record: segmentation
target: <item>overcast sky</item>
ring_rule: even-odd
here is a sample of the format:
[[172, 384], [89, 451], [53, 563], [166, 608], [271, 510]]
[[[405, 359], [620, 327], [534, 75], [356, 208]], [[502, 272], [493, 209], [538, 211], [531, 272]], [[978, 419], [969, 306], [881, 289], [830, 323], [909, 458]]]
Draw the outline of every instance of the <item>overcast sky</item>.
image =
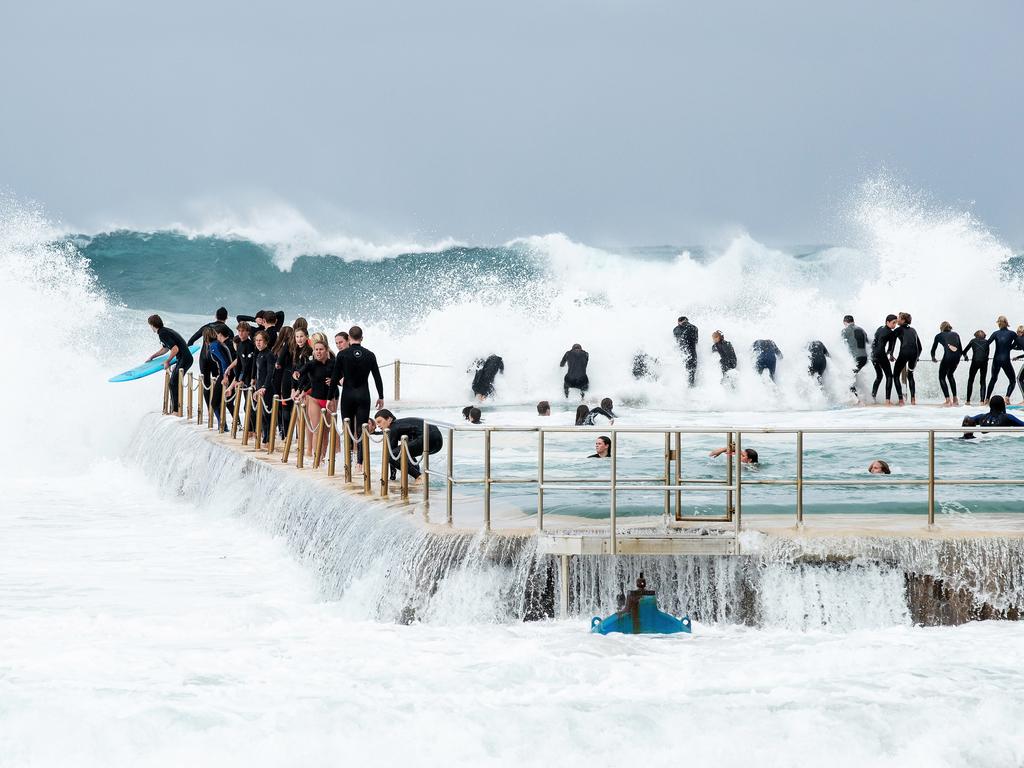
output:
[[246, 207], [272, 201], [290, 204], [323, 228], [371, 237], [388, 234], [492, 243], [523, 235], [560, 231], [591, 243], [698, 243], [737, 226], [768, 242], [831, 242], [837, 212], [857, 183], [883, 167], [944, 203], [970, 206], [1002, 239], [1024, 244], [1024, 55], [1022, 2], [871, 1], [607, 2], [321, 0], [125, 2], [10, 0], [0, 4], [0, 186], [42, 203], [52, 215], [86, 230], [114, 222], [150, 226], [202, 216], [206, 206]]

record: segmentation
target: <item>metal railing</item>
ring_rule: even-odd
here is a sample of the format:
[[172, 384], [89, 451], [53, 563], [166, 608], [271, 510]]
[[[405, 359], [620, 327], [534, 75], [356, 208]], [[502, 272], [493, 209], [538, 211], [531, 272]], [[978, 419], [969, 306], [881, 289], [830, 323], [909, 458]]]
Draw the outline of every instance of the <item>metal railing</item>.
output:
[[401, 386], [402, 366], [412, 367], [433, 368], [451, 368], [452, 366], [448, 365], [427, 363], [411, 362], [407, 361], [403, 363], [400, 359], [396, 359], [392, 362], [378, 366], [382, 370], [392, 366], [393, 370], [393, 400], [397, 401], [401, 401]]
[[[241, 445], [246, 448], [253, 437], [253, 451], [281, 455], [281, 463], [289, 463], [294, 442], [296, 468], [305, 470], [307, 457], [318, 470], [326, 462], [328, 476], [335, 477], [337, 453], [343, 456], [343, 482], [353, 486], [353, 449], [358, 450], [363, 476], [360, 484], [363, 495], [374, 496], [371, 474], [373, 443], [381, 444], [378, 499], [390, 499], [392, 461], [397, 463], [401, 501], [410, 502], [409, 466], [417, 463], [423, 476], [421, 503], [429, 510], [431, 477], [444, 484], [445, 524], [452, 527], [457, 486], [482, 486], [482, 531], [492, 530], [492, 494], [494, 486], [532, 486], [536, 495], [536, 532], [545, 533], [545, 493], [549, 491], [595, 491], [608, 493], [608, 536], [610, 553], [618, 552], [618, 496], [628, 492], [657, 492], [663, 494], [661, 513], [666, 523], [731, 523], [737, 535], [742, 528], [743, 490], [757, 485], [795, 488], [795, 525], [804, 525], [804, 494], [807, 487], [927, 486], [927, 526], [935, 526], [936, 488], [950, 486], [1024, 486], [1024, 479], [975, 479], [939, 478], [936, 468], [936, 435], [975, 432], [1024, 434], [1019, 427], [988, 427], [909, 428], [901, 427], [779, 429], [775, 428], [670, 427], [510, 427], [454, 424], [429, 418], [423, 419], [423, 450], [419, 456], [411, 455], [406, 438], [402, 437], [396, 454], [391, 447], [389, 429], [379, 436], [369, 424], [354, 429], [347, 418], [343, 422], [339, 441], [338, 414], [325, 408], [314, 425], [308, 416], [305, 401], [294, 403], [275, 395], [269, 406], [249, 388], [239, 387], [217, 403], [218, 429], [236, 439], [241, 426]], [[925, 478], [898, 478], [887, 475], [836, 480], [804, 478], [805, 436], [810, 435], [924, 435], [927, 441], [928, 469]], [[546, 449], [550, 435], [606, 434], [611, 439], [608, 479], [583, 476], [549, 477]], [[769, 479], [747, 478], [741, 458], [745, 436], [792, 435], [795, 439], [795, 472], [793, 478]], [[730, 447], [723, 481], [683, 477], [682, 437], [722, 435]], [[493, 434], [532, 434], [536, 436], [536, 462], [530, 477], [497, 477], [492, 468]], [[619, 437], [623, 435], [661, 435], [662, 439], [662, 473], [654, 476], [619, 476]], [[213, 387], [189, 374], [177, 382], [182, 417], [191, 420], [193, 411], [193, 392], [200, 392], [195, 411], [198, 425], [203, 425], [204, 392], [210, 392], [206, 423], [208, 430], [214, 427]], [[455, 444], [458, 433], [482, 435], [482, 477], [456, 477]], [[724, 514], [719, 516], [683, 514], [683, 493], [724, 493]], [[437, 427], [445, 436], [446, 462], [444, 468], [431, 469], [430, 426]], [[283, 408], [290, 408], [290, 416], [281, 445], [277, 445], [278, 422]], [[171, 382], [167, 372], [164, 385], [163, 412], [167, 414]], [[261, 444], [264, 416], [270, 418], [267, 441]]]

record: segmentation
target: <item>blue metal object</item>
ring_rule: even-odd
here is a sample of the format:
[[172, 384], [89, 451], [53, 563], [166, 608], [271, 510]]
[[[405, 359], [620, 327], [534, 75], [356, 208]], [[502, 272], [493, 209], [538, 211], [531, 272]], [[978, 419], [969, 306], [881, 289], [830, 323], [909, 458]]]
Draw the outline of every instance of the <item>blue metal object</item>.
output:
[[646, 584], [642, 572], [637, 581], [637, 589], [629, 591], [624, 609], [604, 619], [595, 616], [592, 620], [592, 632], [604, 635], [614, 632], [629, 634], [654, 634], [691, 633], [691, 622], [688, 614], [680, 619], [658, 609], [654, 592], [646, 589]]

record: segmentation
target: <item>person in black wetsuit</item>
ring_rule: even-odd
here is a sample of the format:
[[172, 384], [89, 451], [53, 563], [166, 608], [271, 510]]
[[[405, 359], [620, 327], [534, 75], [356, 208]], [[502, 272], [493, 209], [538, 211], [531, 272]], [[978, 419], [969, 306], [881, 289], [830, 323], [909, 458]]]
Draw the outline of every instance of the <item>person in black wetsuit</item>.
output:
[[939, 383], [945, 398], [945, 406], [959, 406], [956, 389], [955, 374], [961, 358], [965, 353], [959, 334], [954, 332], [950, 323], [943, 321], [940, 325], [940, 332], [935, 336], [930, 352], [931, 360], [936, 363], [936, 350], [941, 346], [943, 353], [943, 358], [939, 365]]
[[[293, 405], [291, 398], [292, 384], [292, 366], [295, 349], [294, 332], [291, 326], [286, 326], [276, 338], [276, 342], [272, 347], [272, 351], [275, 357], [275, 367], [273, 375], [273, 382], [272, 395], [276, 395], [280, 398], [278, 426], [280, 436], [284, 439], [290, 422]], [[268, 338], [272, 338], [271, 329], [265, 328]]]
[[183, 375], [192, 365], [194, 361], [188, 346], [182, 337], [178, 332], [164, 326], [162, 319], [159, 315], [155, 314], [148, 317], [148, 323], [152, 329], [158, 336], [161, 345], [160, 349], [151, 355], [146, 362], [150, 361], [163, 354], [168, 354], [168, 358], [164, 362], [164, 370], [170, 370], [171, 374], [169, 391], [170, 403], [170, 411], [173, 415], [180, 416], [180, 403], [178, 397], [178, 383], [179, 375]]
[[917, 363], [923, 351], [923, 346], [917, 333], [911, 326], [912, 317], [909, 313], [901, 312], [898, 319], [899, 325], [896, 331], [896, 335], [900, 342], [900, 350], [893, 367], [893, 376], [898, 398], [898, 404], [902, 406], [905, 402], [902, 387], [901, 374], [906, 370], [911, 405], [916, 405], [916, 385], [914, 373]]
[[755, 367], [756, 373], [760, 376], [764, 371], [768, 371], [771, 381], [775, 382], [775, 376], [777, 363], [777, 359], [784, 356], [774, 341], [770, 339], [759, 339], [752, 343], [752, 349], [755, 359]]
[[687, 374], [688, 386], [692, 388], [695, 384], [697, 367], [697, 348], [699, 337], [698, 328], [690, 322], [686, 316], [680, 316], [673, 331], [677, 344], [683, 356]]
[[[260, 407], [260, 397], [264, 404], [271, 403], [274, 391], [273, 385], [276, 357], [269, 345], [269, 335], [265, 329], [261, 329], [254, 335], [254, 343], [256, 351], [252, 381], [253, 392], [252, 409], [250, 424], [255, 424], [255, 408]], [[270, 419], [265, 417], [262, 421], [262, 441], [267, 442], [269, 435]]]
[[871, 359], [876, 376], [872, 388], [872, 398], [876, 399], [881, 381], [884, 375], [885, 381], [885, 399], [887, 405], [891, 405], [891, 400], [893, 380], [893, 373], [890, 362], [890, 355], [894, 348], [896, 339], [895, 330], [898, 318], [893, 313], [886, 316], [885, 323], [876, 330], [873, 339], [871, 351]]
[[[419, 465], [424, 446], [424, 419], [410, 417], [399, 419], [388, 409], [379, 409], [373, 418], [380, 430], [388, 429], [388, 441], [390, 446], [389, 467], [391, 480], [395, 479], [401, 467], [401, 457], [400, 450], [402, 437], [406, 437], [409, 457], [407, 464], [407, 473], [417, 483], [422, 474]], [[443, 437], [441, 431], [434, 424], [428, 424], [428, 453], [432, 455], [438, 453], [443, 448]]]
[[966, 405], [970, 405], [976, 375], [980, 375], [980, 387], [979, 391], [982, 404], [987, 403], [986, 386], [986, 379], [989, 357], [989, 343], [983, 330], [977, 330], [973, 338], [963, 351], [963, 360], [967, 360], [968, 352], [973, 352], [971, 360], [967, 390]]
[[234, 380], [229, 389], [229, 393], [241, 387], [248, 387], [254, 375], [254, 364], [257, 351], [252, 337], [253, 329], [247, 322], [239, 322], [236, 329], [237, 333], [235, 344], [235, 358], [231, 365], [230, 369], [234, 376]]
[[989, 340], [992, 357], [991, 377], [989, 383], [987, 393], [987, 399], [991, 400], [999, 372], [1003, 372], [1007, 376], [1009, 383], [1005, 396], [1006, 400], [1010, 400], [1015, 387], [1015, 377], [1011, 361], [1011, 353], [1016, 345], [1016, 334], [1008, 328], [1009, 324], [1005, 316], [998, 316], [997, 321], [998, 329], [990, 335]]
[[712, 333], [712, 352], [719, 354], [719, 360], [722, 373], [722, 381], [725, 382], [731, 371], [737, 369], [737, 357], [733, 346], [730, 341], [725, 340], [724, 336], [720, 330], [717, 330]]
[[[1024, 325], [1019, 325], [1016, 332], [1015, 347], [1019, 350], [1024, 351]], [[1022, 397], [1024, 397], [1024, 365], [1018, 370], [1018, 376], [1017, 381]], [[1013, 358], [1016, 361], [1024, 360], [1024, 355], [1020, 355]]]
[[587, 426], [595, 426], [606, 423], [610, 425], [614, 424], [614, 420], [617, 418], [613, 411], [613, 402], [611, 398], [605, 398], [601, 400], [600, 406], [588, 411], [583, 420], [582, 425]]
[[[384, 404], [383, 384], [375, 354], [362, 346], [363, 332], [360, 326], [352, 326], [349, 331], [350, 346], [336, 356], [332, 379], [337, 384], [341, 385], [341, 420], [349, 419], [349, 428], [359, 437], [364, 425], [369, 424], [370, 404], [370, 392], [368, 380], [372, 374], [377, 392], [376, 410], [382, 409]], [[362, 471], [362, 451], [357, 454], [358, 471]]]
[[844, 327], [842, 331], [842, 336], [855, 362], [854, 375], [854, 383], [850, 386], [850, 391], [857, 395], [856, 378], [859, 373], [868, 363], [867, 336], [863, 329], [856, 325], [852, 315], [845, 315], [844, 320]]
[[[208, 405], [213, 382], [211, 376], [215, 364], [209, 357], [209, 345], [204, 342], [199, 353], [198, 366], [203, 386], [202, 391], [204, 399]], [[229, 313], [225, 307], [221, 307], [216, 310], [214, 320], [202, 326], [194, 332], [187, 342], [189, 346], [204, 338], [204, 332], [208, 327], [215, 332], [218, 327], [227, 328], [226, 321]]]
[[564, 396], [568, 398], [570, 389], [574, 388], [579, 390], [582, 400], [589, 387], [589, 379], [587, 373], [587, 368], [589, 361], [589, 353], [583, 350], [582, 346], [577, 343], [563, 355], [559, 367], [568, 367], [563, 382]]
[[[1006, 405], [1003, 397], [997, 395], [989, 398], [989, 412], [966, 417], [962, 420], [962, 426], [969, 427], [1024, 427], [1024, 421], [1006, 412]], [[966, 432], [962, 435], [962, 439], [973, 439], [975, 435], [971, 432]]]
[[611, 454], [611, 439], [609, 436], [601, 435], [595, 441], [595, 453], [587, 457], [590, 458], [595, 458], [599, 459], [610, 458]]
[[503, 360], [499, 355], [491, 354], [485, 359], [478, 359], [475, 364], [475, 372], [471, 387], [474, 394], [481, 402], [494, 394], [494, 381], [498, 373], [504, 373], [504, 365]]
[[814, 340], [809, 342], [806, 348], [808, 353], [809, 362], [808, 373], [815, 378], [819, 385], [823, 385], [823, 377], [827, 367], [827, 361], [830, 355], [826, 347], [822, 341], [818, 340]]
[[333, 416], [338, 395], [338, 388], [333, 379], [334, 362], [325, 339], [318, 337], [312, 348], [312, 356], [304, 362], [302, 366], [293, 372], [293, 379], [303, 388], [304, 400], [308, 421], [306, 441], [308, 453], [319, 461], [324, 457], [327, 444], [327, 432], [323, 433], [324, 437], [321, 444], [319, 456], [314, 456], [315, 448], [315, 430], [321, 420], [323, 411], [327, 410], [326, 429], [334, 429]]

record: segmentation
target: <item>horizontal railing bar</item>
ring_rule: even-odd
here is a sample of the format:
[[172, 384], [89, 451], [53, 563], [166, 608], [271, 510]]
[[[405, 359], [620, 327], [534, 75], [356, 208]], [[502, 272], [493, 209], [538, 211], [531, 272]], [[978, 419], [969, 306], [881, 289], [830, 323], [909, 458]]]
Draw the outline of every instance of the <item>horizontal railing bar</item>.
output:
[[[682, 486], [668, 485], [645, 485], [641, 486], [634, 485], [623, 487], [616, 487], [616, 491], [663, 491], [684, 490], [713, 492], [736, 491], [736, 485], [724, 486], [692, 487], [686, 488]], [[550, 490], [575, 490], [598, 491], [609, 491], [613, 488], [611, 484], [597, 485], [584, 485], [561, 485], [555, 486]], [[546, 489], [547, 481], [539, 486], [542, 491]]]

